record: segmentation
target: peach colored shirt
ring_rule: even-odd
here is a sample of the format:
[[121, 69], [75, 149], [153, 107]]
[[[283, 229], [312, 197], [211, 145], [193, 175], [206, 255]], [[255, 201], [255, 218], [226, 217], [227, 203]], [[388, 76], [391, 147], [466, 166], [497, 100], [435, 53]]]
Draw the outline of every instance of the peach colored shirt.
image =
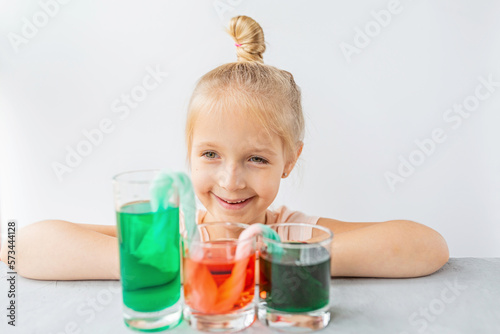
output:
[[[269, 225], [270, 224], [297, 223], [308, 224], [313, 225], [317, 224], [320, 217], [316, 216], [308, 216], [301, 212], [297, 211], [293, 211], [289, 209], [285, 206], [279, 206], [275, 211], [267, 210], [266, 213], [266, 219], [265, 224]], [[303, 241], [311, 238], [312, 229], [301, 229], [301, 231], [290, 229], [284, 229], [277, 232], [282, 236], [288, 234], [289, 240]], [[197, 210], [197, 224], [203, 223], [207, 212], [204, 210]]]

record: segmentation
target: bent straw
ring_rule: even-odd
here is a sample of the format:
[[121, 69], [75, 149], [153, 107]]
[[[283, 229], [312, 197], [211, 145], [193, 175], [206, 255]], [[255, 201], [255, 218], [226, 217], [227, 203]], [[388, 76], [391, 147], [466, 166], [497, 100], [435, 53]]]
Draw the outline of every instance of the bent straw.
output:
[[180, 199], [180, 203], [181, 211], [183, 212], [185, 228], [186, 229], [187, 237], [193, 239], [197, 236], [198, 231], [196, 221], [196, 205], [194, 192], [192, 184], [190, 179], [188, 175], [184, 173], [180, 172], [172, 173], [174, 179], [174, 183], [178, 190]]
[[213, 306], [216, 302], [218, 289], [214, 279], [204, 263], [191, 260], [188, 260], [184, 268], [186, 278], [184, 281], [185, 296], [189, 296], [189, 300], [186, 300], [192, 307], [198, 311], [209, 313], [213, 310]]
[[[240, 235], [238, 239], [239, 241], [247, 239], [255, 236], [260, 235], [265, 238], [279, 242], [282, 242], [277, 232], [271, 228], [263, 224], [254, 224], [243, 231]], [[273, 244], [273, 243], [268, 245], [269, 252], [276, 256], [282, 255], [283, 250], [281, 246]], [[236, 254], [237, 259], [248, 251], [249, 247], [244, 244], [240, 242], [237, 247]]]
[[[231, 310], [240, 297], [244, 289], [246, 272], [246, 269], [251, 256], [252, 247], [250, 242], [243, 242], [255, 236], [260, 235], [266, 238], [280, 242], [280, 238], [276, 231], [263, 224], [255, 224], [245, 230], [239, 235], [235, 258], [236, 262], [232, 270], [230, 277], [218, 288], [217, 301], [214, 307], [215, 310], [222, 313]], [[280, 256], [282, 252], [282, 248], [276, 245], [268, 245], [273, 247], [274, 254]]]
[[[185, 224], [188, 235], [193, 236], [197, 232], [195, 219], [196, 209], [193, 189], [189, 178], [185, 173], [179, 172], [170, 172], [162, 171], [157, 174], [150, 187], [150, 200], [151, 212], [166, 211], [169, 207], [173, 207], [169, 200], [177, 189], [180, 198], [181, 208], [184, 214]], [[180, 267], [180, 263], [175, 258], [174, 262], [169, 256], [177, 253], [177, 245], [174, 241], [178, 236], [167, 232], [173, 228], [167, 224], [156, 214], [152, 225], [145, 234], [140, 244], [132, 253], [135, 256], [140, 258], [139, 262], [153, 266], [166, 273], [170, 273], [173, 279], [178, 274]], [[165, 233], [169, 238], [166, 240], [157, 240], [156, 236], [161, 233]]]

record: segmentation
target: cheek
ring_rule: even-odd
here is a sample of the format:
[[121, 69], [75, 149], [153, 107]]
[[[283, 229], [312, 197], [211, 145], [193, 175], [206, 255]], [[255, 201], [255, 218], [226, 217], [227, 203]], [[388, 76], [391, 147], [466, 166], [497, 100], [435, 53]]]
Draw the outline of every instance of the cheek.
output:
[[257, 182], [261, 198], [262, 197], [270, 200], [274, 200], [278, 192], [280, 184], [280, 177], [272, 176], [271, 177], [263, 178], [259, 178]]
[[191, 178], [193, 186], [195, 193], [198, 197], [210, 189], [212, 182], [212, 180], [205, 169], [201, 168], [196, 164], [192, 164], [191, 167]]

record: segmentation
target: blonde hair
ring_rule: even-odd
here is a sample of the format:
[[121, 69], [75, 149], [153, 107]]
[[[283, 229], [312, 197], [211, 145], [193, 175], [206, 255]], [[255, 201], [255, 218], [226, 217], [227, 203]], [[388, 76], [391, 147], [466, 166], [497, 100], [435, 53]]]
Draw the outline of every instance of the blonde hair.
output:
[[263, 54], [265, 50], [264, 34], [260, 25], [251, 18], [246, 16], [232, 17], [227, 31], [238, 45], [237, 50], [238, 61], [222, 65], [203, 75], [196, 85], [189, 104], [186, 126], [186, 142], [188, 150], [188, 159], [190, 159], [194, 126], [200, 112], [211, 113], [223, 117], [227, 112], [245, 113], [248, 117], [258, 120], [267, 133], [278, 135], [282, 140], [287, 161], [295, 159], [297, 150], [302, 144], [304, 133], [304, 119], [302, 111], [300, 89], [296, 84], [291, 73], [263, 63]]

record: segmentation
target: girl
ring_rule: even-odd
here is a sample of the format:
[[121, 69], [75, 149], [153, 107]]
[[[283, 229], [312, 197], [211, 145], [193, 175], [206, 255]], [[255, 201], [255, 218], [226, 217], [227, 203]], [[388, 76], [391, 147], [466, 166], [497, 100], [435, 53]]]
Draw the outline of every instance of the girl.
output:
[[[282, 207], [275, 212], [268, 209], [277, 195], [281, 179], [290, 175], [303, 147], [304, 120], [302, 112], [300, 90], [289, 72], [264, 64], [262, 56], [265, 50], [264, 37], [261, 27], [249, 17], [239, 16], [231, 19], [229, 31], [235, 42], [238, 61], [220, 66], [206, 74], [199, 80], [189, 104], [186, 128], [186, 139], [192, 180], [196, 195], [207, 210], [198, 214], [197, 223], [215, 221], [234, 221], [250, 224], [260, 222], [265, 224], [295, 222], [323, 225], [333, 231], [331, 276], [412, 277], [432, 274], [448, 261], [448, 247], [442, 236], [430, 228], [412, 221], [398, 220], [376, 223], [352, 223], [310, 216]], [[28, 278], [57, 280], [96, 279], [119, 279], [119, 260], [115, 226], [86, 225], [54, 220], [48, 220], [26, 226], [18, 233], [17, 254], [18, 273]], [[6, 246], [0, 256], [6, 260]]]

